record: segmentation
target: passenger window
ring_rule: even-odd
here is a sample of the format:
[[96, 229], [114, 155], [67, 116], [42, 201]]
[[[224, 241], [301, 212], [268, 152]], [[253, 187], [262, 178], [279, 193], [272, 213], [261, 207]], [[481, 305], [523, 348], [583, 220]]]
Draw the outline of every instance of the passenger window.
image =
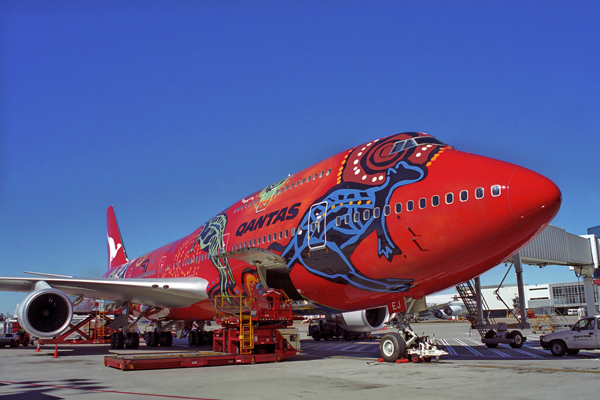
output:
[[306, 178], [303, 178], [300, 184], [303, 185], [304, 181], [305, 183]]
[[319, 178], [322, 178], [325, 172], [323, 171], [322, 171], [319, 176]]
[[381, 208], [378, 207], [374, 208], [373, 213], [374, 218], [379, 218], [381, 213], [380, 209]]
[[391, 213], [391, 209], [390, 205], [386, 205], [385, 207], [384, 205], [383, 213], [384, 211], [384, 216], [389, 216]]
[[327, 177], [330, 173], [332, 169], [331, 168], [329, 169], [328, 170], [326, 174]]
[[291, 235], [292, 237], [295, 236], [295, 229], [293, 226], [291, 229]]
[[365, 221], [369, 220], [370, 216], [370, 211], [371, 210], [367, 209], [365, 210], [364, 210], [363, 214], [363, 218]]
[[468, 199], [468, 191], [466, 190], [462, 190], [460, 193], [460, 201], [463, 202], [467, 201]]
[[271, 241], [271, 234], [268, 234], [268, 243], [272, 242]]
[[501, 193], [501, 189], [500, 185], [493, 185], [492, 188], [492, 196], [495, 197], [499, 196]]
[[451, 192], [446, 194], [446, 204], [452, 204], [453, 202], [453, 192], [452, 194]]
[[267, 235], [263, 236], [263, 244], [264, 244], [268, 243], [266, 241], [266, 236]]
[[354, 222], [359, 222], [360, 218], [360, 214], [359, 212], [355, 212], [353, 218]]
[[407, 211], [413, 211], [414, 207], [414, 202], [412, 200], [408, 200], [410, 201], [407, 201], [406, 205]]
[[315, 173], [314, 178], [313, 176], [313, 180], [317, 179], [318, 173]]
[[285, 233], [285, 238], [287, 239], [289, 237], [288, 234], [289, 232], [286, 228]]
[[310, 182], [310, 181], [312, 177], [312, 175], [309, 175], [306, 181], [307, 183]]
[[425, 208], [427, 203], [426, 198], [420, 198], [419, 201], [419, 207], [420, 209], [424, 209]]
[[401, 213], [402, 209], [402, 204], [400, 203], [396, 203], [395, 206], [395, 213], [397, 214]]
[[346, 224], [349, 224], [350, 222], [350, 214], [346, 214], [344, 218]]
[[279, 239], [281, 240], [283, 237], [283, 233], [281, 230], [279, 233]]
[[258, 245], [261, 245], [261, 239], [259, 236], [258, 241]]
[[481, 186], [480, 188], [477, 188], [475, 192], [475, 195], [477, 199], [480, 199], [484, 197], [484, 190]]
[[253, 242], [253, 246], [256, 246], [256, 239], [253, 239], [252, 242]]
[[440, 200], [438, 195], [434, 195], [432, 198], [432, 206], [436, 207], [440, 204]]
[[342, 220], [341, 216], [337, 216], [339, 217], [336, 217], [336, 226], [340, 226], [341, 224], [341, 220]]

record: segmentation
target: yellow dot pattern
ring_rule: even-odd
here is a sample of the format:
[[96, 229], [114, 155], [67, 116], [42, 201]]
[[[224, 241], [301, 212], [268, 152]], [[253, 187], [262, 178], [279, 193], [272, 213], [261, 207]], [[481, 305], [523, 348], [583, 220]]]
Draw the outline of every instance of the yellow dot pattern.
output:
[[440, 149], [431, 159], [426, 165], [428, 167], [443, 153], [445, 149], [449, 148], [451, 147], [447, 146], [445, 147]]

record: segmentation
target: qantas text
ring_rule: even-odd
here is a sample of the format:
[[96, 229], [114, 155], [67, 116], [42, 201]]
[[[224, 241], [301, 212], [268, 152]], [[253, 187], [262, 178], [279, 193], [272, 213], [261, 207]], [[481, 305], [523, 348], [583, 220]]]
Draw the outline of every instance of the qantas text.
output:
[[276, 223], [281, 221], [290, 220], [294, 218], [298, 215], [301, 203], [296, 203], [290, 207], [286, 207], [272, 212], [264, 215], [257, 219], [253, 219], [252, 221], [242, 223], [238, 228], [236, 232], [236, 236], [241, 236], [246, 233], [259, 229], [264, 225], [268, 226]]

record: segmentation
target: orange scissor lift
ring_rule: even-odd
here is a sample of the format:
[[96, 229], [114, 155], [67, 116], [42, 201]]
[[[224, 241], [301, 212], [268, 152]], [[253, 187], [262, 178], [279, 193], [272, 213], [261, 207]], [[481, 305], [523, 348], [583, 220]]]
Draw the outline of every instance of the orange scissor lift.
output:
[[250, 296], [216, 296], [214, 305], [217, 312], [216, 321], [222, 328], [213, 332], [213, 352], [191, 352], [115, 355], [105, 356], [104, 365], [124, 370], [156, 369], [257, 363], [266, 362], [276, 362], [295, 355], [300, 352], [300, 337], [297, 328], [293, 328], [292, 303], [283, 292], [273, 289], [257, 290]]

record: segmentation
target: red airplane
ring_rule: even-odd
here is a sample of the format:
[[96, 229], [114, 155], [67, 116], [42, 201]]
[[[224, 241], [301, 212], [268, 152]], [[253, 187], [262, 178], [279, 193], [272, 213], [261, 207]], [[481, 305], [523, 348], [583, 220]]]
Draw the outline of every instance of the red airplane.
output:
[[[112, 299], [124, 306], [127, 313], [141, 314], [158, 321], [209, 321], [215, 317], [215, 295], [233, 304], [241, 294], [249, 295], [256, 287], [282, 289], [296, 304], [298, 314], [334, 314], [348, 330], [365, 331], [379, 329], [391, 311], [403, 313], [411, 302], [478, 276], [512, 256], [546, 227], [559, 210], [562, 193], [552, 181], [532, 171], [516, 165], [456, 150], [432, 136], [423, 133], [409, 132], [374, 140], [335, 155], [241, 199], [183, 238], [132, 260], [128, 259], [112, 206], [107, 211], [108, 270], [101, 279], [86, 279], [45, 274], [38, 278], [0, 277], [0, 290], [31, 292], [19, 307], [19, 320], [30, 334], [40, 337], [54, 337], [69, 325], [73, 307], [67, 295]], [[137, 347], [140, 339], [125, 324], [115, 347]]]

